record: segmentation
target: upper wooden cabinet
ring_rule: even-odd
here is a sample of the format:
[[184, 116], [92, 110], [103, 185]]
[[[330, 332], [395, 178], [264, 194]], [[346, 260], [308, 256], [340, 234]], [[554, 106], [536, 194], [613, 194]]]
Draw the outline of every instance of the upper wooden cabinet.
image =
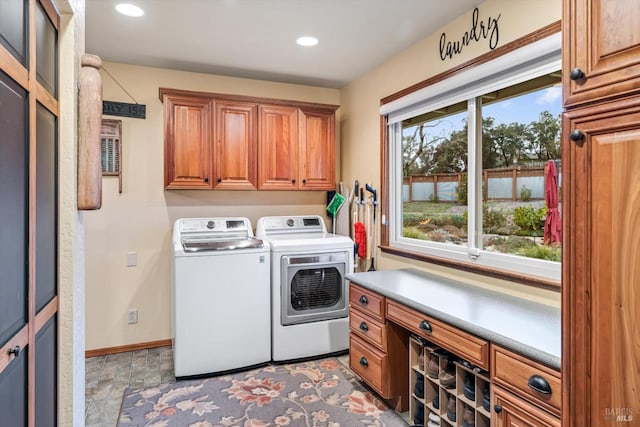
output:
[[214, 172], [215, 176], [214, 189], [256, 190], [257, 164], [257, 131], [256, 126], [258, 105], [248, 103], [216, 101], [215, 106], [216, 116], [216, 136], [214, 146]]
[[335, 144], [335, 111], [339, 106], [228, 95], [221, 95], [160, 88], [160, 97], [164, 104], [165, 136], [165, 188], [170, 189], [293, 190], [334, 190], [336, 165]]
[[265, 105], [259, 107], [259, 120], [260, 124], [259, 141], [259, 189], [283, 190], [298, 189], [299, 161], [299, 141], [298, 108], [283, 106], [271, 106]]
[[331, 190], [335, 189], [335, 164], [336, 160], [335, 151], [335, 116], [334, 111], [323, 111], [300, 109], [300, 189]]
[[162, 97], [164, 105], [164, 130], [165, 140], [164, 161], [165, 167], [164, 184], [166, 189], [212, 189], [211, 177], [212, 167], [211, 147], [213, 104], [213, 100], [199, 97], [164, 94]]
[[[563, 78], [568, 83], [564, 85], [564, 102], [566, 107], [592, 102], [619, 95], [627, 95], [640, 92], [640, 16], [640, 0], [564, 0], [563, 25], [564, 42], [563, 47]], [[580, 79], [580, 72], [585, 75]]]

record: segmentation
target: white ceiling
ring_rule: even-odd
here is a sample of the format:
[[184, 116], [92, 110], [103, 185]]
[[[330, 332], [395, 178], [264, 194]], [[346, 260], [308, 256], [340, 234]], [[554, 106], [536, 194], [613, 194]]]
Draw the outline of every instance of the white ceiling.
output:
[[[106, 61], [317, 86], [340, 88], [384, 62], [407, 47], [431, 34], [478, 4], [478, 0], [86, 0], [86, 51], [99, 56]], [[145, 15], [138, 18], [125, 17], [115, 11], [114, 6], [123, 2], [133, 3], [145, 10]], [[300, 35], [313, 35], [319, 39], [318, 46], [303, 48], [294, 43]]]

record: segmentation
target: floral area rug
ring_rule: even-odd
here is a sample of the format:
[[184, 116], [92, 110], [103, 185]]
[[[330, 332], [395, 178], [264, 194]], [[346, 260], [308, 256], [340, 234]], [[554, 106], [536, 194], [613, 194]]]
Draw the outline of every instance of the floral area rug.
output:
[[404, 421], [392, 410], [388, 408], [361, 385], [355, 376], [335, 358], [285, 365], [273, 365], [250, 371], [235, 374], [195, 380], [185, 380], [170, 384], [135, 390], [125, 390], [118, 427], [163, 427], [167, 426], [194, 427], [257, 427], [280, 426], [347, 427], [376, 426], [381, 427], [406, 427]]

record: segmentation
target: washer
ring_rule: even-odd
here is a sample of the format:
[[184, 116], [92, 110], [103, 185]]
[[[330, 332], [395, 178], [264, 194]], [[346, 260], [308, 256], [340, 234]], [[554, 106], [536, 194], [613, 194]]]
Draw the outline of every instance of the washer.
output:
[[231, 218], [200, 218], [180, 219], [175, 222], [173, 232], [173, 341], [175, 377], [181, 377], [219, 373], [262, 364], [270, 361], [271, 352], [270, 331], [270, 249], [269, 243], [254, 237], [251, 224], [247, 218], [235, 217]]
[[285, 361], [319, 356], [334, 353], [343, 352], [348, 349], [349, 326], [348, 321], [348, 283], [344, 275], [353, 272], [353, 242], [349, 237], [327, 233], [323, 219], [319, 216], [288, 216], [262, 217], [257, 221], [256, 236], [268, 241], [271, 246], [271, 257], [272, 349], [271, 356], [273, 361]]

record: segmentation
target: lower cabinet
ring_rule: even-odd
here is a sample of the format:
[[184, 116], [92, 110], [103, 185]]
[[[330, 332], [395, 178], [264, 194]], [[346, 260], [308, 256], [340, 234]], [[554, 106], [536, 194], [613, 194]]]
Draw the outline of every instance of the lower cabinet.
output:
[[491, 354], [491, 378], [494, 385], [492, 392], [493, 411], [492, 420], [492, 426], [560, 426], [562, 390], [560, 373], [550, 368], [530, 360], [520, 355], [496, 345], [492, 345]]
[[491, 425], [495, 427], [560, 427], [561, 423], [559, 418], [555, 417], [531, 404], [527, 401], [499, 387], [493, 387], [492, 392], [492, 401], [494, 405]]
[[405, 415], [413, 426], [438, 425], [448, 427], [560, 427], [562, 396], [561, 376], [558, 371], [468, 333], [362, 287], [351, 283], [350, 288], [350, 367], [365, 383], [392, 407]]
[[368, 290], [352, 284], [350, 288], [350, 340], [349, 357], [351, 370], [355, 372], [358, 376], [393, 408], [402, 412], [408, 410], [408, 375], [398, 375], [399, 372], [406, 373], [408, 368], [408, 349], [406, 344], [409, 333], [402, 328], [385, 320], [385, 298]]

